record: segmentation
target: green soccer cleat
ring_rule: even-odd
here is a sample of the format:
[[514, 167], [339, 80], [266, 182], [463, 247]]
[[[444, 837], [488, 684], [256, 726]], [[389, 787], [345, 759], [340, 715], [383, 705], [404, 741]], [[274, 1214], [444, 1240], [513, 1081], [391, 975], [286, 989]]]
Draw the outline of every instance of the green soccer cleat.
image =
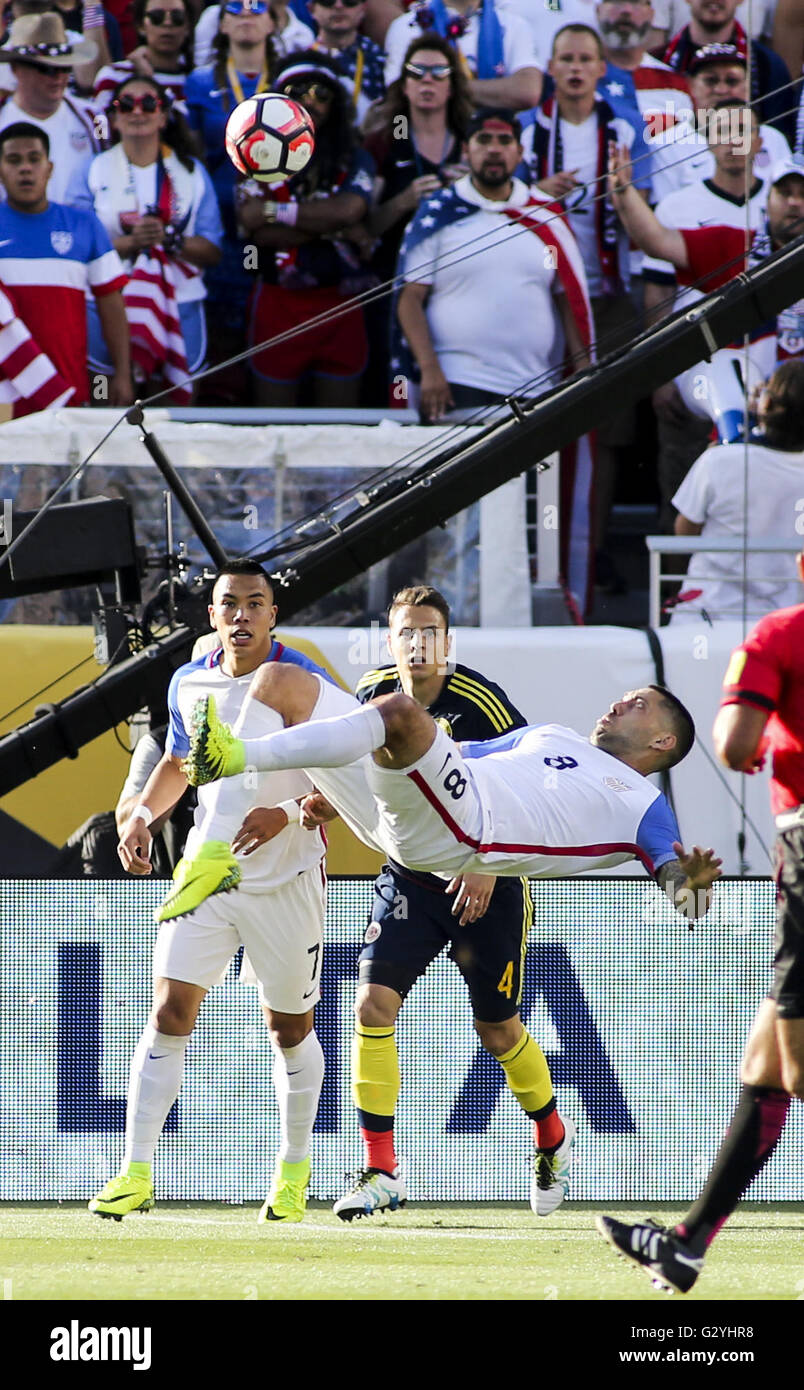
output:
[[148, 1212], [154, 1205], [154, 1192], [151, 1178], [120, 1174], [111, 1179], [88, 1204], [88, 1211], [103, 1218], [110, 1218], [119, 1221], [125, 1216], [135, 1211]]
[[240, 868], [228, 842], [211, 840], [203, 844], [192, 858], [183, 857], [177, 864], [173, 875], [174, 885], [161, 905], [155, 912], [155, 922], [161, 923], [191, 912], [210, 896], [237, 887], [242, 877]]
[[268, 1196], [260, 1211], [257, 1219], [259, 1224], [271, 1222], [302, 1222], [306, 1208], [306, 1191], [310, 1178], [310, 1157], [296, 1163], [290, 1163], [278, 1160]]
[[193, 710], [189, 752], [181, 766], [191, 786], [199, 786], [224, 777], [237, 775], [245, 769], [245, 753], [243, 743], [233, 735], [230, 728], [220, 720], [217, 714], [214, 696], [210, 695], [197, 701]]

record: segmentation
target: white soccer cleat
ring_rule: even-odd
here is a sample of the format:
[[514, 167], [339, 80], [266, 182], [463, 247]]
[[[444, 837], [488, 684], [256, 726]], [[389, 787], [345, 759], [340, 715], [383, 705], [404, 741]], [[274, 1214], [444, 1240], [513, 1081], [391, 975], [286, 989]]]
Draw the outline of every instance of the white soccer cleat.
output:
[[534, 1150], [530, 1197], [530, 1207], [537, 1216], [551, 1215], [561, 1204], [569, 1191], [572, 1153], [576, 1135], [576, 1125], [571, 1118], [562, 1116], [565, 1132], [564, 1140], [552, 1155], [539, 1150]]
[[345, 1221], [372, 1215], [378, 1211], [395, 1211], [404, 1206], [407, 1199], [407, 1188], [398, 1166], [392, 1176], [374, 1169], [365, 1169], [359, 1175], [354, 1187], [334, 1204], [333, 1212]]

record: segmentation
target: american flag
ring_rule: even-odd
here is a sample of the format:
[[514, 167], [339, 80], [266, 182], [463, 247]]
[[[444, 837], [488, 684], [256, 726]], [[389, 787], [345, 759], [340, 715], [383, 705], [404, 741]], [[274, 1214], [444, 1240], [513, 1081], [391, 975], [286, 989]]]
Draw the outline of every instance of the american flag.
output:
[[15, 302], [9, 290], [0, 285], [0, 402], [12, 405], [14, 418], [41, 410], [54, 409], [67, 404], [75, 390], [62, 378], [50, 358], [42, 351], [17, 313]]

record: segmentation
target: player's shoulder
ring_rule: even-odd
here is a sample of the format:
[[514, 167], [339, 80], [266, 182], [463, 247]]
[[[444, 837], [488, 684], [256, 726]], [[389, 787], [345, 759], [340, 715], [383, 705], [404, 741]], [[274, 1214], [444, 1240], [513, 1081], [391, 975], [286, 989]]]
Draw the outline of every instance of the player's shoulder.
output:
[[265, 660], [298, 666], [312, 673], [321, 677], [330, 683], [335, 683], [330, 673], [305, 652], [286, 644], [275, 638], [269, 655]]
[[788, 639], [797, 644], [804, 640], [804, 603], [780, 609], [761, 617], [751, 631], [746, 641], [751, 643], [755, 650], [764, 644], [770, 645], [780, 640]]
[[206, 670], [211, 670], [217, 667], [219, 654], [221, 649], [218, 647], [189, 660], [175, 669], [169, 685], [175, 689], [179, 687], [183, 681]]
[[472, 668], [456, 663], [446, 682], [446, 690], [453, 696], [458, 695], [486, 715], [496, 733], [505, 733], [513, 727], [523, 727], [527, 722], [500, 685]]
[[399, 673], [396, 665], [389, 665], [384, 667], [372, 669], [364, 673], [357, 683], [355, 690], [356, 698], [364, 704], [379, 694], [392, 693], [397, 687], [399, 679]]

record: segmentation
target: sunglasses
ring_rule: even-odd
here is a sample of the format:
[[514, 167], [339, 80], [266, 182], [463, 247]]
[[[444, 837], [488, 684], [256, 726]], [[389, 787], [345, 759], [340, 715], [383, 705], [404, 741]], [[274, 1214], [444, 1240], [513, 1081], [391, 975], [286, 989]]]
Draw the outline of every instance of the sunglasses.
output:
[[[313, 0], [313, 2], [323, 8], [328, 9], [335, 8], [336, 0]], [[347, 8], [354, 8], [363, 3], [363, 0], [341, 0], [341, 3]]]
[[51, 65], [45, 63], [29, 62], [26, 61], [23, 65], [26, 69], [48, 77], [69, 77], [71, 74], [71, 69], [59, 66]]
[[429, 65], [407, 62], [404, 71], [412, 77], [418, 80], [422, 80], [428, 76], [437, 81], [443, 81], [451, 76], [451, 68], [448, 63]]
[[167, 25], [176, 29], [186, 26], [187, 20], [185, 13], [177, 9], [168, 10], [160, 8], [155, 8], [150, 11], [146, 11], [144, 17], [147, 21], [156, 27], [161, 27]]
[[327, 85], [313, 81], [307, 82], [302, 81], [285, 84], [281, 89], [282, 95], [301, 101], [306, 96], [310, 96], [316, 101], [330, 103], [334, 98], [334, 93]]
[[123, 95], [114, 100], [112, 104], [113, 108], [123, 114], [129, 114], [137, 110], [150, 114], [162, 109], [164, 105], [163, 100], [153, 93], [147, 93], [141, 96]]
[[226, 13], [236, 16], [241, 16], [245, 14], [264, 15], [268, 10], [268, 5], [267, 0], [228, 0], [224, 7]]

